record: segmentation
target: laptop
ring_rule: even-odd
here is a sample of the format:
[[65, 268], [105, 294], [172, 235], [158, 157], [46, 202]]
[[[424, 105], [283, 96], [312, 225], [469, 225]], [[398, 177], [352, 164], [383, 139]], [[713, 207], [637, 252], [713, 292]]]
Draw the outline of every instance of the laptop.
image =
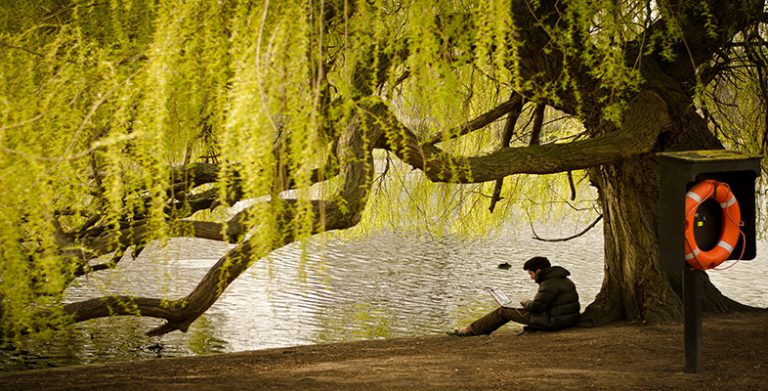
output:
[[496, 302], [502, 307], [513, 309], [515, 309], [518, 313], [522, 315], [519, 309], [519, 303], [515, 303], [508, 297], [506, 293], [499, 288], [487, 288], [487, 289]]
[[487, 288], [491, 295], [500, 306], [508, 308], [514, 308], [518, 303], [513, 303], [511, 299], [499, 288]]

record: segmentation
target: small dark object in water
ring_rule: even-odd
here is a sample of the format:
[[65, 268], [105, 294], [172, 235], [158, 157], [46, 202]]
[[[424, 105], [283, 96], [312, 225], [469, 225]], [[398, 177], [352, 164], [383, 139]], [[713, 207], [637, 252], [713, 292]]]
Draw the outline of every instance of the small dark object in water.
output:
[[498, 265], [498, 268], [501, 269], [510, 269], [511, 267], [511, 266], [508, 262], [504, 262], [504, 263]]

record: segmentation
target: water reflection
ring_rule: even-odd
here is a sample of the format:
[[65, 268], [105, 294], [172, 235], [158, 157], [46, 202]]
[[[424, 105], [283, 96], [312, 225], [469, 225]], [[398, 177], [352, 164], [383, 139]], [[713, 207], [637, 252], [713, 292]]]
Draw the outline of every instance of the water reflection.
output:
[[[229, 287], [217, 303], [185, 333], [176, 332], [160, 337], [145, 337], [145, 331], [161, 324], [161, 320], [124, 317], [84, 322], [44, 343], [25, 346], [26, 352], [6, 356], [0, 363], [7, 369], [150, 359], [162, 357], [237, 351], [306, 344], [421, 335], [437, 333], [468, 322], [496, 306], [484, 288], [501, 285], [512, 298], [528, 298], [536, 292], [536, 286], [521, 269], [521, 262], [533, 255], [544, 255], [572, 272], [584, 305], [592, 301], [602, 282], [602, 232], [599, 228], [564, 244], [532, 241], [524, 234], [510, 232], [478, 240], [438, 239], [406, 237], [390, 232], [381, 232], [366, 238], [350, 241], [331, 238], [312, 240], [304, 257], [299, 244], [288, 246], [259, 261]], [[232, 246], [196, 239], [175, 239], [165, 248], [147, 248], [138, 259], [124, 259], [118, 270], [102, 273], [81, 280], [67, 292], [67, 301], [75, 301], [111, 293], [177, 298], [187, 294], [203, 276], [211, 265]], [[740, 262], [728, 271], [710, 273], [712, 279], [725, 294], [750, 305], [768, 306], [768, 283], [763, 276], [768, 267], [764, 261]], [[550, 237], [570, 235], [556, 231], [539, 233]], [[508, 261], [513, 267], [505, 271], [496, 266]], [[757, 254], [765, 254], [765, 243], [761, 243]]]

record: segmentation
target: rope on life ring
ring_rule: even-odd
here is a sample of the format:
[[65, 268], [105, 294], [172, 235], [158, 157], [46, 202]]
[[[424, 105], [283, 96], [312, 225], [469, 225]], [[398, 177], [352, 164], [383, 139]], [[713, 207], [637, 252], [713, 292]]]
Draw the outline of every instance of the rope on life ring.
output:
[[[685, 258], [688, 264], [695, 269], [702, 270], [711, 269], [716, 267], [729, 258], [735, 247], [742, 232], [740, 227], [743, 226], [739, 205], [728, 184], [711, 179], [702, 181], [693, 186], [686, 194], [685, 211], [686, 218], [685, 239]], [[723, 217], [719, 240], [713, 248], [707, 251], [703, 251], [699, 248], [694, 236], [694, 220], [698, 207], [708, 199], [714, 199], [720, 205]]]

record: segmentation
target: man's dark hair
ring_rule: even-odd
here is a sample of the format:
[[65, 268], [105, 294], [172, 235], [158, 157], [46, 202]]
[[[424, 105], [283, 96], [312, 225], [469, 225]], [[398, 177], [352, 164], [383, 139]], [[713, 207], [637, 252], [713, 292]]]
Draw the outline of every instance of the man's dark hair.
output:
[[525, 262], [523, 266], [523, 270], [530, 271], [534, 271], [544, 269], [552, 266], [550, 262], [546, 257], [538, 256], [534, 256], [536, 257], [531, 258]]

